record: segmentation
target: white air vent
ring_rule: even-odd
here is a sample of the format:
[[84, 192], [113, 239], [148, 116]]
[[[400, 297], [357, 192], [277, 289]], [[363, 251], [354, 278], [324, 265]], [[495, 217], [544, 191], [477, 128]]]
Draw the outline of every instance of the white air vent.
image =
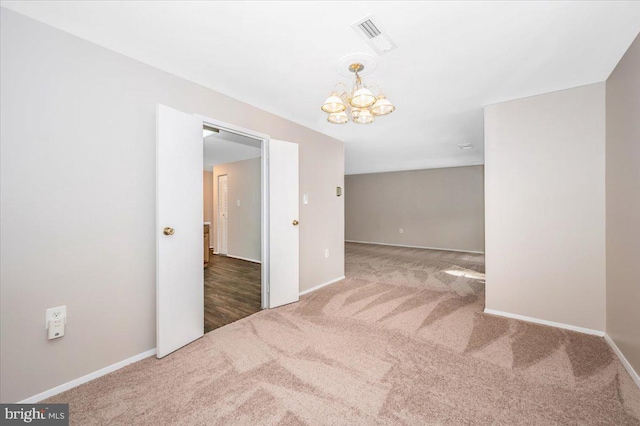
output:
[[397, 46], [393, 41], [386, 33], [378, 20], [372, 15], [368, 15], [352, 24], [352, 28], [380, 55], [396, 48]]
[[380, 31], [370, 18], [358, 25], [360, 31], [364, 32], [366, 36], [370, 39], [380, 35], [381, 33]]

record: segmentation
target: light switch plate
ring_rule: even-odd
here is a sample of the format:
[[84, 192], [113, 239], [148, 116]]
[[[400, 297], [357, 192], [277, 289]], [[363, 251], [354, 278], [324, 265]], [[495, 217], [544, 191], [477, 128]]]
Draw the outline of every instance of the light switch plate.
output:
[[308, 194], [303, 194], [303, 204], [309, 204], [309, 199]]

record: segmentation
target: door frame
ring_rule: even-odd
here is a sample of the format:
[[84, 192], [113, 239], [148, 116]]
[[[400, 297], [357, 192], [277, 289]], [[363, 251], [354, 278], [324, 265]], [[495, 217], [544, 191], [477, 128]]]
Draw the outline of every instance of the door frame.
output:
[[269, 305], [269, 264], [269, 175], [269, 157], [268, 159], [270, 137], [268, 135], [238, 126], [197, 114], [192, 114], [202, 120], [204, 126], [209, 126], [232, 133], [250, 138], [261, 142], [261, 247], [261, 309], [267, 309]]

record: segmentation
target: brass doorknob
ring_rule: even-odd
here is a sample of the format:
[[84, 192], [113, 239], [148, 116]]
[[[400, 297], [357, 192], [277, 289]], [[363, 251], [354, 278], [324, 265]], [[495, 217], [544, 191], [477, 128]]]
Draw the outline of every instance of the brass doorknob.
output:
[[292, 222], [294, 226], [296, 226], [300, 223], [299, 222], [298, 220], [293, 220], [293, 222]]
[[164, 235], [168, 235], [169, 236], [174, 234], [174, 229], [170, 227], [165, 227], [163, 230]]

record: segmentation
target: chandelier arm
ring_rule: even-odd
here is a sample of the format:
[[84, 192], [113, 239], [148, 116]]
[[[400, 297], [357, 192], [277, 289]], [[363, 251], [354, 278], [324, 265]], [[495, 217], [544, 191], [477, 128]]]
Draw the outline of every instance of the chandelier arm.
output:
[[342, 97], [342, 95], [345, 95], [347, 91], [346, 89], [346, 85], [342, 82], [339, 82], [334, 85], [334, 90], [338, 88], [338, 86], [342, 86], [343, 88], [343, 89], [342, 93], [341, 93], [336, 90], [336, 92], [338, 92], [339, 96]]

